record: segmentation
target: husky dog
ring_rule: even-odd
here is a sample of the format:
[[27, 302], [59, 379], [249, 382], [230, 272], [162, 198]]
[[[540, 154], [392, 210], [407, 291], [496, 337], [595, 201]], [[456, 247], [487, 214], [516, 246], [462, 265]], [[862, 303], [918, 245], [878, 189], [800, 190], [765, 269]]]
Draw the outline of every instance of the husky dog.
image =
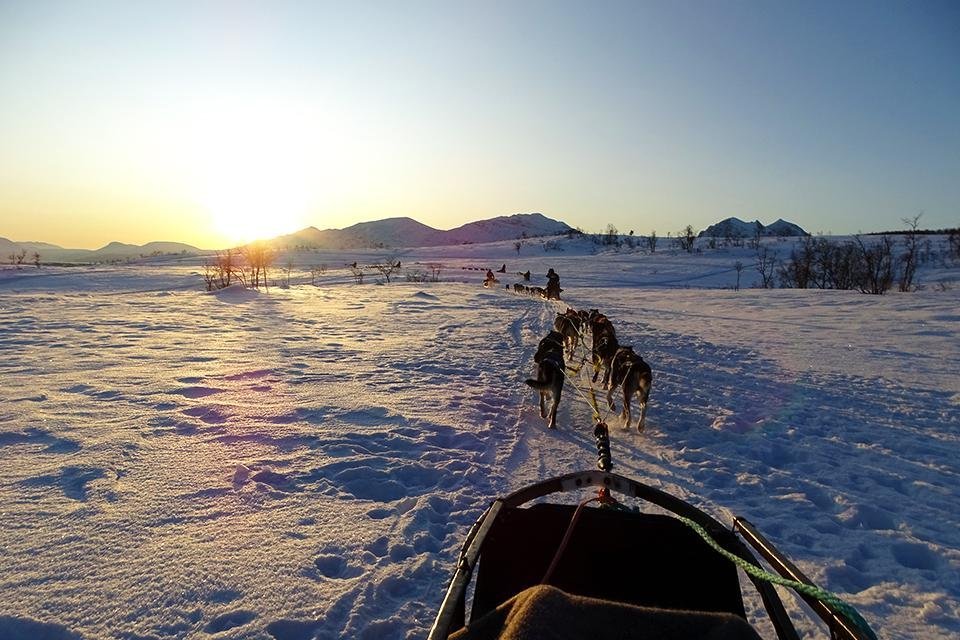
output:
[[593, 346], [592, 351], [595, 372], [592, 381], [596, 382], [601, 369], [605, 369], [603, 380], [603, 388], [606, 389], [609, 383], [611, 369], [610, 363], [619, 346], [614, 327], [607, 317], [598, 313], [590, 322], [592, 333]]
[[[590, 329], [592, 334], [596, 334], [599, 329], [607, 323], [609, 323], [609, 319], [597, 309], [590, 309], [587, 315], [587, 325]], [[612, 324], [611, 329], [612, 331]]]
[[540, 340], [537, 350], [534, 356], [534, 361], [539, 364], [544, 356], [557, 349], [562, 350], [564, 345], [564, 335], [556, 331], [550, 331], [547, 336]]
[[618, 348], [610, 363], [611, 375], [611, 381], [607, 395], [607, 399], [610, 410], [615, 410], [613, 399], [613, 393], [617, 386], [622, 385], [623, 401], [621, 416], [625, 428], [629, 428], [631, 420], [631, 398], [636, 393], [639, 397], [640, 416], [637, 424], [637, 432], [643, 432], [645, 425], [645, 418], [648, 400], [652, 382], [652, 370], [639, 354], [635, 353], [632, 346]]
[[549, 428], [556, 429], [556, 417], [564, 381], [565, 371], [565, 365], [563, 357], [563, 336], [557, 332], [552, 331], [540, 343], [533, 360], [538, 364], [537, 379], [526, 379], [525, 383], [539, 392], [539, 398], [540, 414], [542, 418], [548, 418], [545, 401], [547, 395], [551, 395], [552, 403], [549, 413]]
[[566, 349], [568, 356], [572, 358], [578, 344], [582, 323], [581, 317], [577, 311], [571, 308], [568, 308], [563, 314], [557, 314], [554, 324], [555, 330], [563, 335]]

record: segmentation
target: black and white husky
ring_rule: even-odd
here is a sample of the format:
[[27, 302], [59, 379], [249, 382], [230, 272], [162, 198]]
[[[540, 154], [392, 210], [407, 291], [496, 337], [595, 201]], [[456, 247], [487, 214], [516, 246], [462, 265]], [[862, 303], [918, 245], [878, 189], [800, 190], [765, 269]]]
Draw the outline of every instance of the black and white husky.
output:
[[[540, 414], [542, 418], [549, 418], [549, 428], [556, 428], [556, 417], [563, 387], [565, 372], [565, 364], [563, 355], [564, 347], [564, 336], [552, 330], [548, 336], [541, 340], [534, 358], [537, 365], [537, 379], [525, 379], [525, 383], [539, 392], [539, 398]], [[551, 396], [552, 404], [548, 415], [545, 404], [547, 395]]]

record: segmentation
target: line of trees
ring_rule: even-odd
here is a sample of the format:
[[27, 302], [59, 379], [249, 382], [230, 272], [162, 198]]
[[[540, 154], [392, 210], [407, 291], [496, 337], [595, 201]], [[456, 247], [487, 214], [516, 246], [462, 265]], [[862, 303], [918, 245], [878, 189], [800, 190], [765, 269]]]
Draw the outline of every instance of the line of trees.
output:
[[254, 243], [241, 247], [217, 251], [213, 259], [205, 264], [203, 276], [208, 291], [218, 290], [238, 283], [250, 288], [268, 288], [269, 284], [268, 280], [269, 270], [276, 258], [276, 251], [264, 243]]
[[[920, 233], [909, 232], [899, 242], [890, 235], [882, 235], [866, 240], [856, 235], [852, 241], [833, 241], [825, 237], [806, 237], [792, 250], [788, 259], [781, 262], [777, 261], [776, 253], [766, 246], [762, 246], [757, 250], [755, 266], [761, 278], [760, 286], [767, 288], [773, 287], [775, 275], [781, 287], [857, 290], [864, 293], [881, 295], [896, 286], [899, 291], [906, 292], [913, 289], [918, 266], [935, 258], [929, 239], [922, 244]], [[949, 237], [948, 246], [949, 258], [960, 261], [960, 230], [955, 230]], [[920, 215], [903, 221], [913, 232], [917, 229]]]
[[[28, 256], [26, 249], [22, 249], [18, 252], [12, 253], [8, 255], [9, 263], [17, 267], [17, 269], [22, 269], [23, 266]], [[33, 264], [36, 268], [40, 268], [41, 262], [41, 257], [39, 252], [34, 252], [30, 255], [31, 261], [27, 264]]]

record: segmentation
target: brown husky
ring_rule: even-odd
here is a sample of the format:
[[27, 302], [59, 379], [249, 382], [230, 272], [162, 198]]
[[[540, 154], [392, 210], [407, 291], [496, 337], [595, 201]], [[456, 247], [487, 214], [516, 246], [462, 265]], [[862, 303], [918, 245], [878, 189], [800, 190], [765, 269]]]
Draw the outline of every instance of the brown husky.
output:
[[619, 345], [613, 325], [606, 316], [599, 314], [590, 321], [592, 333], [592, 349], [594, 369], [593, 382], [596, 382], [601, 370], [605, 370], [602, 384], [604, 389], [608, 388], [611, 372], [611, 361], [618, 349]]
[[557, 314], [554, 323], [555, 330], [564, 336], [564, 342], [568, 356], [572, 358], [578, 344], [582, 323], [581, 317], [577, 311], [569, 307], [563, 314]]
[[622, 385], [623, 401], [621, 416], [625, 428], [629, 428], [631, 420], [631, 399], [634, 394], [639, 396], [640, 417], [637, 423], [637, 431], [642, 432], [645, 426], [645, 418], [650, 390], [652, 385], [652, 370], [642, 357], [634, 352], [631, 346], [619, 348], [613, 357], [610, 365], [611, 375], [611, 382], [607, 395], [608, 406], [614, 411], [613, 393], [617, 386]]

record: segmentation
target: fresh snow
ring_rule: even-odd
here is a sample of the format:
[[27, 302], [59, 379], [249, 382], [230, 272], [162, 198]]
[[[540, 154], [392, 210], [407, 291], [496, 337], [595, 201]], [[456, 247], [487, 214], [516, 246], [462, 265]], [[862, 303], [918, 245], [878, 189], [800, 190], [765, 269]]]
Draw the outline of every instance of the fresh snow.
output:
[[[956, 638], [960, 632], [960, 286], [956, 267], [927, 265], [918, 275], [923, 290], [879, 296], [819, 290], [733, 290], [735, 261], [750, 262], [747, 248], [685, 253], [600, 252], [587, 240], [537, 240], [516, 251], [512, 242], [410, 250], [399, 256], [405, 272], [442, 264], [441, 282], [379, 282], [373, 271], [357, 286], [343, 264], [383, 259], [374, 252], [296, 254], [291, 287], [204, 293], [199, 265], [162, 260], [140, 267], [0, 270], [0, 452], [0, 594], [0, 638], [412, 638], [425, 636], [443, 595], [464, 535], [492, 498], [553, 475], [592, 468], [595, 458], [590, 408], [574, 388], [565, 391], [555, 432], [538, 416], [535, 393], [525, 386], [536, 344], [565, 306], [601, 309], [653, 367], [655, 377], [645, 434], [627, 431], [609, 414], [615, 471], [667, 490], [730, 523], [734, 515], [746, 517], [816, 581], [856, 605], [883, 638]], [[485, 270], [507, 263], [501, 286], [528, 269], [541, 287], [548, 266], [561, 273], [564, 302], [556, 304], [480, 285]], [[796, 614], [803, 637], [826, 637], [821, 625]], [[323, 262], [329, 268], [314, 287], [305, 268]], [[741, 282], [747, 288], [757, 276], [747, 268]], [[751, 596], [747, 609], [755, 617], [760, 603]]]

